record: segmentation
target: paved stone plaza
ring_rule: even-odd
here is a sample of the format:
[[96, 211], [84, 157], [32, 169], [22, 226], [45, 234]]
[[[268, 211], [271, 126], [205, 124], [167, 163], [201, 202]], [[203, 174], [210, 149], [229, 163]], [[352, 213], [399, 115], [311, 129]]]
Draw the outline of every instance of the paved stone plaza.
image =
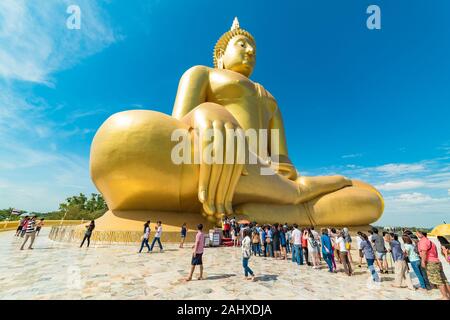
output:
[[[34, 250], [19, 250], [22, 240], [13, 236], [13, 232], [0, 232], [0, 299], [290, 299], [419, 299], [435, 299], [439, 297], [439, 290], [434, 290], [428, 293], [416, 292], [405, 289], [392, 288], [394, 274], [382, 275], [383, 281], [378, 285], [373, 285], [366, 267], [356, 269], [355, 276], [350, 278], [343, 273], [329, 274], [324, 265], [320, 271], [303, 265], [299, 267], [291, 262], [252, 257], [249, 264], [257, 276], [256, 283], [243, 280], [243, 275], [240, 248], [207, 248], [204, 255], [205, 275], [206, 279], [202, 281], [195, 280], [189, 283], [182, 282], [190, 267], [191, 249], [189, 244], [182, 250], [175, 244], [166, 244], [162, 254], [156, 246], [154, 253], [137, 253], [139, 246], [93, 245], [89, 249], [85, 248], [80, 249], [76, 244], [58, 243], [48, 239], [49, 229], [45, 228], [36, 239]], [[413, 282], [416, 286], [418, 282], [414, 276]]]

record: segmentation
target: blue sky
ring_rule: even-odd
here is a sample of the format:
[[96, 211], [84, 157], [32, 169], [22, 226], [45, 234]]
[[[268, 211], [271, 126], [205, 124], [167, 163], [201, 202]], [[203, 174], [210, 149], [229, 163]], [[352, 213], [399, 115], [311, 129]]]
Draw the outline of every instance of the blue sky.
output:
[[[90, 143], [97, 129], [108, 116], [118, 111], [145, 108], [171, 114], [178, 81], [183, 72], [193, 65], [212, 65], [212, 51], [217, 38], [230, 27], [234, 16], [238, 16], [242, 27], [253, 33], [257, 43], [257, 63], [252, 79], [260, 83], [275, 96], [283, 113], [291, 157], [301, 174], [309, 175], [342, 174], [367, 181], [378, 187], [386, 199], [386, 212], [377, 224], [431, 226], [450, 220], [450, 4], [447, 0], [421, 1], [348, 0], [344, 1], [227, 1], [222, 5], [213, 1], [125, 1], [53, 0], [45, 1], [3, 0], [0, 6], [0, 208], [12, 207], [33, 211], [55, 210], [63, 199], [73, 194], [96, 192], [89, 178], [88, 165]], [[66, 29], [67, 8], [71, 3], [81, 7], [81, 30]], [[368, 30], [366, 9], [371, 3], [381, 7], [381, 30]]]

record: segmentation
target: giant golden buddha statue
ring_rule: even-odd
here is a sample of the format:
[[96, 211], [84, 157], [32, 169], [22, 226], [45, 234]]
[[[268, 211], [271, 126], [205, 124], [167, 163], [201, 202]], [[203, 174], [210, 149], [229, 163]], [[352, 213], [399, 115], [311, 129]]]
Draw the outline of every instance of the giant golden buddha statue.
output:
[[[107, 119], [96, 133], [91, 146], [90, 170], [93, 181], [106, 200], [110, 210], [97, 222], [99, 229], [125, 229], [130, 225], [141, 230], [141, 223], [151, 217], [162, 221], [168, 225], [179, 226], [182, 221], [209, 221], [209, 225], [217, 221], [224, 215], [233, 215], [262, 223], [287, 222], [302, 225], [333, 226], [356, 226], [367, 225], [379, 219], [383, 211], [383, 200], [379, 192], [369, 184], [339, 176], [306, 177], [299, 174], [289, 158], [281, 111], [274, 97], [261, 85], [250, 79], [256, 60], [256, 44], [252, 35], [241, 28], [235, 18], [232, 28], [219, 39], [214, 49], [214, 67], [195, 66], [186, 71], [181, 78], [173, 109], [172, 116], [150, 110], [133, 110], [116, 113]], [[267, 137], [278, 142], [278, 150], [256, 150], [258, 162], [254, 163], [234, 161], [223, 163], [173, 163], [172, 152], [178, 142], [172, 139], [173, 132], [180, 129], [190, 132], [204, 132], [208, 130], [224, 134], [222, 139], [209, 138], [215, 148], [222, 148], [228, 152], [235, 136], [228, 136], [227, 130], [267, 129], [271, 132], [277, 131], [279, 137]], [[261, 174], [262, 169], [272, 170], [274, 174]]]

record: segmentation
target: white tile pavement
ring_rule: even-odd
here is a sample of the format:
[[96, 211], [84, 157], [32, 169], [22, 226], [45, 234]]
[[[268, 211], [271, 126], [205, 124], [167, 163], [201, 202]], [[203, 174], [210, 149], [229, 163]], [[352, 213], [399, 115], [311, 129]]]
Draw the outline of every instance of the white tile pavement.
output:
[[[190, 265], [191, 250], [188, 244], [185, 249], [179, 249], [176, 244], [163, 244], [166, 250], [162, 253], [156, 248], [154, 253], [137, 253], [139, 248], [132, 246], [100, 245], [80, 249], [76, 244], [60, 243], [47, 239], [49, 229], [45, 228], [36, 239], [34, 250], [19, 251], [22, 239], [14, 237], [13, 232], [0, 232], [0, 299], [205, 299], [375, 299], [435, 299], [439, 297], [438, 289], [429, 293], [413, 292], [407, 289], [391, 288], [394, 274], [382, 275], [383, 282], [379, 285], [373, 285], [366, 267], [356, 269], [356, 275], [350, 278], [342, 273], [329, 274], [324, 265], [320, 271], [303, 265], [299, 267], [291, 262], [256, 257], [252, 257], [249, 264], [257, 276], [258, 281], [254, 282], [244, 281], [240, 248], [205, 248], [204, 260], [206, 280], [186, 283], [179, 280], [186, 276]], [[412, 280], [417, 285], [417, 278]]]

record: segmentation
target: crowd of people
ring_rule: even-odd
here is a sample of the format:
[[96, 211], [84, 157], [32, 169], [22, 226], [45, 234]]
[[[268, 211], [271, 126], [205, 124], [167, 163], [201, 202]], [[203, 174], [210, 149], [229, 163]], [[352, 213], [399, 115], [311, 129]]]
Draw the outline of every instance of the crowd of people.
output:
[[[427, 233], [423, 231], [412, 232], [404, 229], [401, 233], [387, 232], [380, 233], [376, 227], [366, 232], [358, 231], [356, 237], [357, 261], [353, 261], [354, 258], [351, 253], [353, 241], [348, 229], [322, 228], [319, 233], [313, 226], [300, 228], [297, 224], [290, 225], [278, 223], [261, 225], [255, 222], [239, 221], [225, 217], [222, 226], [223, 238], [231, 238], [234, 247], [241, 246], [243, 271], [245, 279], [255, 280], [255, 275], [248, 262], [252, 256], [264, 257], [287, 261], [301, 265], [306, 265], [316, 270], [321, 269], [322, 261], [324, 261], [329, 273], [336, 273], [340, 271], [338, 264], [342, 266], [343, 272], [350, 277], [354, 274], [355, 265], [361, 269], [364, 260], [374, 282], [381, 282], [380, 274], [394, 273], [393, 287], [416, 290], [411, 280], [410, 271], [414, 271], [419, 283], [418, 290], [427, 291], [435, 287], [439, 288], [442, 295], [441, 299], [450, 300], [450, 287], [443, 271], [443, 267], [440, 261], [436, 245], [427, 237]], [[22, 251], [30, 239], [28, 249], [32, 249], [35, 238], [39, 233], [44, 224], [43, 218], [36, 222], [36, 216], [21, 218], [15, 236], [25, 238], [20, 248]], [[190, 281], [196, 266], [200, 267], [199, 280], [203, 279], [203, 264], [202, 259], [205, 243], [205, 236], [203, 232], [203, 225], [199, 223], [192, 252], [191, 269], [189, 275], [185, 280]], [[162, 253], [163, 249], [161, 241], [162, 231], [162, 222], [158, 220], [155, 229], [155, 236], [149, 246], [150, 230], [150, 221], [146, 221], [144, 228], [139, 253], [147, 246], [148, 252], [152, 252], [154, 246], [157, 242]], [[450, 264], [450, 247], [446, 238], [439, 238], [443, 255]], [[91, 221], [87, 227], [80, 248], [87, 241], [88, 248], [91, 236], [95, 227], [95, 222]], [[181, 239], [179, 247], [183, 248], [187, 234], [187, 227], [185, 222], [181, 227]]]
[[[394, 273], [393, 287], [415, 290], [410, 275], [410, 269], [414, 272], [419, 282], [419, 290], [426, 292], [434, 287], [438, 287], [444, 300], [450, 299], [450, 288], [439, 259], [436, 245], [427, 238], [426, 232], [422, 231], [413, 232], [405, 230], [399, 234], [391, 232], [380, 233], [376, 227], [366, 232], [359, 231], [356, 235], [356, 247], [358, 254], [358, 260], [354, 261], [351, 253], [353, 241], [348, 229], [324, 228], [318, 232], [313, 227], [299, 228], [297, 224], [292, 225], [276, 223], [272, 225], [265, 224], [261, 225], [255, 222], [238, 223], [234, 217], [230, 219], [225, 217], [223, 221], [223, 237], [233, 237], [233, 244], [242, 247], [243, 264], [245, 279], [250, 274], [254, 280], [254, 275], [248, 264], [250, 255], [291, 261], [299, 265], [307, 265], [315, 269], [319, 269], [323, 260], [330, 273], [338, 273], [337, 263], [341, 265], [344, 272], [349, 276], [353, 275], [356, 263], [358, 268], [362, 268], [364, 258], [373, 281], [381, 282], [380, 274]], [[442, 244], [442, 253], [449, 264], [449, 248], [448, 244]]]
[[36, 235], [37, 237], [41, 230], [44, 225], [44, 218], [39, 219], [36, 223], [37, 217], [35, 216], [25, 216], [20, 219], [15, 235], [16, 237], [25, 238], [19, 250], [24, 250], [26, 243], [30, 240], [28, 247], [29, 250], [32, 250]]

